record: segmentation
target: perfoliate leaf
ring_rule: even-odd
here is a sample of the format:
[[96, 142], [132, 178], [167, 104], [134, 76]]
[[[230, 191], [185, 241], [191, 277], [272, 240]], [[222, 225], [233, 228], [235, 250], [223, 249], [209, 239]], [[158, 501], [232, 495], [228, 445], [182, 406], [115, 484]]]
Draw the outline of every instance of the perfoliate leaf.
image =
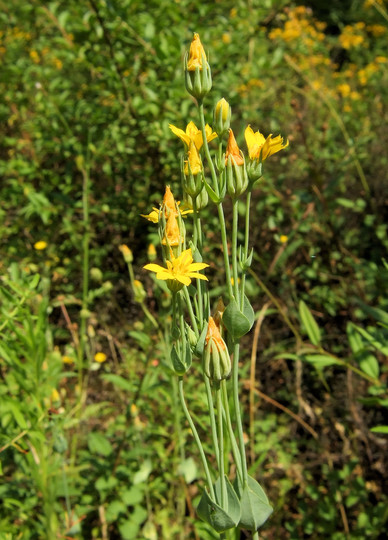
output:
[[260, 485], [254, 478], [248, 476], [248, 482], [242, 490], [240, 501], [241, 507], [241, 518], [239, 523], [239, 527], [252, 531], [257, 531], [266, 521], [273, 511], [273, 509], [270, 505], [267, 497]]
[[239, 522], [240, 516], [240, 504], [237, 496], [227, 477], [225, 477], [227, 496], [226, 504], [224, 508], [221, 507], [221, 483], [219, 478], [215, 484], [215, 489], [216, 501], [212, 500], [206, 489], [203, 493], [197, 508], [197, 512], [199, 517], [211, 525], [218, 533], [236, 527]]
[[235, 300], [233, 298], [226, 308], [223, 315], [222, 320], [233, 340], [237, 340], [247, 333], [250, 329], [252, 325], [250, 321], [246, 315], [240, 311]]

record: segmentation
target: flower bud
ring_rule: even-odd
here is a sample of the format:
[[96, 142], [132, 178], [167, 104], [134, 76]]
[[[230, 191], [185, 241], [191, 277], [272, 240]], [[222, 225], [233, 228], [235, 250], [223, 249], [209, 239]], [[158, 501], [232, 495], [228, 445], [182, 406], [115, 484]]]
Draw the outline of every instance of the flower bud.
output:
[[141, 303], [143, 302], [146, 296], [146, 292], [145, 291], [142, 283], [138, 280], [134, 280], [133, 282], [133, 286], [134, 298], [136, 302]]
[[231, 372], [231, 362], [228, 350], [226, 345], [220, 334], [219, 330], [212, 317], [209, 317], [209, 320], [207, 334], [205, 339], [205, 343], [203, 361], [203, 368], [206, 375], [209, 379], [215, 382], [228, 378]]
[[131, 250], [128, 246], [123, 244], [124, 245], [120, 245], [119, 248], [123, 256], [125, 261], [127, 264], [131, 264], [133, 261], [133, 254]]
[[202, 173], [203, 169], [202, 162], [195, 144], [191, 141], [188, 155], [188, 159], [181, 163], [182, 180], [184, 193], [186, 193], [192, 197], [196, 197], [201, 191], [203, 187], [203, 175]]
[[220, 137], [226, 133], [230, 129], [231, 112], [231, 108], [228, 102], [223, 98], [218, 101], [214, 110], [213, 119], [214, 128], [217, 133]]
[[195, 33], [190, 48], [189, 55], [185, 57], [185, 81], [187, 92], [198, 100], [202, 100], [205, 95], [209, 92], [212, 86], [212, 80], [210, 67], [207, 61], [205, 52], [201, 43], [199, 36], [199, 34]]
[[175, 247], [180, 245], [183, 241], [183, 237], [181, 234], [177, 219], [174, 214], [170, 213], [170, 214], [167, 220], [162, 242], [163, 245], [167, 245], [171, 247]]
[[225, 157], [225, 161], [226, 167], [225, 171], [226, 177], [226, 183], [228, 192], [232, 198], [237, 198], [245, 191], [248, 186], [248, 179], [244, 157], [236, 142], [232, 129], [229, 129], [229, 137]]
[[152, 244], [149, 244], [147, 251], [148, 260], [152, 262], [156, 260], [157, 255], [155, 245], [151, 243]]

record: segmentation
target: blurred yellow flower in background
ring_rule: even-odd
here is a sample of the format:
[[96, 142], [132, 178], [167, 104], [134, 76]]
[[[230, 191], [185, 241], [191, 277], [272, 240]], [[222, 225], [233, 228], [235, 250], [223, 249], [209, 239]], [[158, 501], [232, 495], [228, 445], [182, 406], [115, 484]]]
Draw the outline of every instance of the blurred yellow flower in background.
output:
[[34, 248], [39, 251], [45, 250], [47, 247], [47, 242], [43, 241], [38, 241], [34, 244]]
[[106, 361], [107, 359], [107, 357], [105, 353], [101, 352], [97, 352], [94, 357], [94, 360], [98, 363], [102, 363]]

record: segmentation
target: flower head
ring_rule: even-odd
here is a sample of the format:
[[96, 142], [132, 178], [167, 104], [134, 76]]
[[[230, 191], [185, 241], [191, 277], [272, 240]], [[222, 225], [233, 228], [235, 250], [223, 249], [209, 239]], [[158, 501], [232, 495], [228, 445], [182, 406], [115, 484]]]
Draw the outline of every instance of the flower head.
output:
[[102, 363], [106, 361], [107, 359], [107, 357], [105, 353], [101, 352], [97, 352], [94, 357], [94, 360], [98, 363]]
[[[162, 211], [164, 208], [164, 215], [167, 220], [170, 214], [172, 214], [178, 217], [179, 213], [183, 216], [187, 214], [192, 212], [192, 210], [187, 210], [183, 211], [177, 210], [177, 206], [181, 203], [179, 201], [175, 202], [175, 200], [170, 188], [170, 186], [166, 186], [165, 193], [161, 207]], [[154, 223], [158, 223], [160, 216], [160, 209], [153, 207], [152, 211], [147, 215], [141, 214], [141, 216]]]
[[183, 285], [188, 286], [193, 278], [208, 280], [203, 274], [197, 272], [209, 266], [207, 263], [194, 263], [191, 250], [190, 248], [182, 252], [182, 253], [179, 257], [175, 258], [173, 254], [171, 254], [172, 261], [166, 260], [167, 268], [161, 266], [153, 263], [147, 264], [144, 268], [156, 273], [156, 278], [162, 280], [167, 280], [171, 290], [177, 291], [181, 289]]
[[34, 248], [39, 251], [45, 250], [47, 247], [47, 243], [44, 241], [38, 241], [34, 244]]
[[[181, 139], [185, 144], [188, 149], [193, 141], [198, 151], [203, 146], [203, 140], [202, 131], [197, 128], [194, 122], [190, 121], [186, 128], [186, 132], [169, 123], [169, 127], [173, 133]], [[217, 137], [217, 133], [213, 132], [211, 127], [207, 123], [205, 128], [206, 138], [208, 143]]]
[[245, 139], [247, 144], [250, 160], [258, 160], [261, 158], [262, 162], [268, 157], [287, 147], [289, 143], [288, 140], [283, 145], [283, 138], [279, 135], [273, 138], [271, 133], [266, 139], [259, 131], [255, 133], [249, 125], [245, 131]]
[[190, 46], [189, 55], [187, 66], [188, 71], [194, 71], [197, 67], [202, 71], [202, 58], [206, 59], [206, 55], [203, 47], [198, 33], [194, 33], [194, 36]]
[[241, 151], [238, 146], [233, 133], [232, 129], [229, 129], [229, 137], [226, 150], [225, 157], [225, 162], [227, 165], [229, 156], [231, 156], [236, 164], [237, 165], [242, 165], [244, 164], [244, 160], [241, 154]]

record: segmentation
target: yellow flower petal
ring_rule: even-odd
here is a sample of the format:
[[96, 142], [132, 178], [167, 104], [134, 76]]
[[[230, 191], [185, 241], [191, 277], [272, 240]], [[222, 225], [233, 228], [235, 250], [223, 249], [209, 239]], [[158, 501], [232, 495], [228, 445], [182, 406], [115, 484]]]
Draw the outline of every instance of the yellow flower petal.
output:
[[187, 146], [188, 147], [191, 139], [189, 135], [187, 135], [187, 130], [186, 128], [186, 133], [182, 130], [171, 124], [169, 124], [169, 127], [173, 133], [181, 139]]

